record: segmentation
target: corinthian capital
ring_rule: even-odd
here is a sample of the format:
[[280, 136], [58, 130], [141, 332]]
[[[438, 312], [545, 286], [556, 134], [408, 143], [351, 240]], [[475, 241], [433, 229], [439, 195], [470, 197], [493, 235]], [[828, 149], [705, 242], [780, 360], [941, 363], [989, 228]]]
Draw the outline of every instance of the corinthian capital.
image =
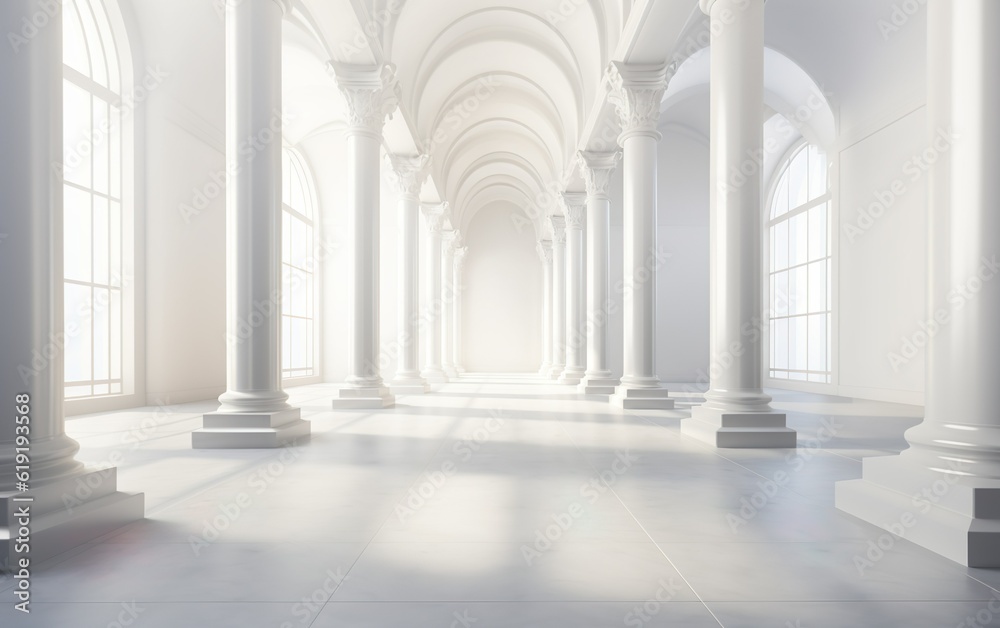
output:
[[567, 192], [562, 194], [562, 201], [565, 211], [565, 222], [567, 230], [582, 230], [584, 226], [587, 198], [586, 194], [574, 192]]
[[391, 172], [389, 180], [393, 187], [403, 196], [418, 197], [421, 189], [429, 174], [428, 170], [430, 155], [401, 155], [389, 154], [386, 158], [390, 166]]
[[592, 152], [582, 151], [577, 154], [577, 157], [581, 172], [584, 178], [588, 195], [607, 197], [610, 185], [611, 177], [621, 158], [621, 152]]
[[536, 249], [542, 262], [546, 264], [552, 264], [553, 256], [552, 240], [542, 240], [538, 242]]
[[385, 122], [397, 108], [399, 100], [399, 86], [392, 65], [370, 66], [343, 64], [331, 61], [330, 66], [333, 71], [338, 86], [347, 101], [350, 131], [366, 131], [380, 136]]
[[444, 225], [448, 218], [448, 202], [432, 205], [426, 205], [422, 208], [428, 230], [431, 234], [440, 236], [442, 232]]
[[566, 243], [566, 221], [564, 217], [559, 215], [551, 215], [549, 219], [553, 234], [552, 242], [554, 246], [564, 246]]
[[615, 108], [623, 130], [620, 142], [632, 135], [645, 135], [659, 139], [660, 135], [657, 129], [660, 113], [660, 107], [668, 82], [668, 65], [625, 64], [617, 61], [610, 64], [606, 74], [605, 81], [608, 92], [608, 100]]

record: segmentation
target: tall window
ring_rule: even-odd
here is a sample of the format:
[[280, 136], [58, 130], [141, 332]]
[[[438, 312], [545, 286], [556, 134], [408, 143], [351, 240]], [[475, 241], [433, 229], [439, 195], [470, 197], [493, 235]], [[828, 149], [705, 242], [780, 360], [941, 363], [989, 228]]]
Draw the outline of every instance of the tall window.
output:
[[294, 151], [284, 150], [283, 155], [283, 258], [282, 366], [284, 379], [314, 376], [315, 370], [315, 273], [318, 262], [316, 253], [315, 226], [315, 196], [310, 175], [302, 159]]
[[830, 235], [831, 203], [826, 156], [817, 147], [805, 144], [794, 151], [782, 169], [770, 203], [769, 225], [770, 259], [770, 378], [825, 383], [831, 383], [832, 364], [831, 351], [831, 244]]
[[67, 398], [110, 396], [132, 392], [133, 343], [130, 336], [133, 313], [133, 243], [131, 127], [122, 99], [131, 89], [129, 53], [118, 14], [109, 14], [109, 0], [65, 0], [63, 6], [64, 114], [64, 284], [66, 337], [65, 358], [65, 393]]

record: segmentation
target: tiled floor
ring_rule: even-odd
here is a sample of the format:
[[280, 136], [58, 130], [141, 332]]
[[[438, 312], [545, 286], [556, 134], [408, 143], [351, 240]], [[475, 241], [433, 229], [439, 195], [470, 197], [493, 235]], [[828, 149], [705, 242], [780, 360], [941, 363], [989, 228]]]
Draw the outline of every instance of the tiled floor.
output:
[[623, 412], [539, 380], [468, 376], [433, 395], [402, 397], [392, 411], [330, 411], [333, 387], [322, 385], [289, 390], [313, 428], [312, 442], [284, 451], [194, 451], [188, 434], [215, 403], [173, 405], [71, 419], [67, 430], [82, 443], [81, 459], [97, 464], [120, 452], [120, 489], [146, 493], [147, 519], [53, 561], [34, 575], [32, 615], [14, 612], [10, 577], [0, 582], [0, 626], [67, 628], [114, 627], [425, 628], [674, 626], [811, 628], [864, 626], [913, 627], [1000, 626], [1000, 572], [964, 568], [901, 540], [862, 570], [857, 565], [883, 533], [833, 509], [833, 482], [860, 476], [860, 457], [900, 451], [903, 431], [916, 422], [916, 408], [778, 392], [775, 405], [786, 410], [801, 439], [799, 451], [717, 451], [679, 434], [685, 403], [675, 412]]

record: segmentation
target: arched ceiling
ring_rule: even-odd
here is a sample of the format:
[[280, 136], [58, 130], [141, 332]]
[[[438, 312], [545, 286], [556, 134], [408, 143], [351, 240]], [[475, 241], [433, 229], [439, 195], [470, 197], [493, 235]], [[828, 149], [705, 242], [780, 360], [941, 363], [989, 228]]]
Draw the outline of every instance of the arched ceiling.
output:
[[409, 117], [419, 146], [432, 155], [432, 175], [443, 198], [451, 203], [454, 225], [467, 225], [474, 213], [489, 203], [507, 201], [523, 207], [542, 229], [544, 213], [531, 206], [545, 191], [563, 184], [575, 167], [574, 155], [590, 109], [602, 88], [602, 75], [619, 36], [629, 0], [565, 0], [561, 2], [473, 0], [368, 0], [367, 12], [377, 26], [375, 37], [385, 59], [395, 65], [402, 90], [402, 107]]

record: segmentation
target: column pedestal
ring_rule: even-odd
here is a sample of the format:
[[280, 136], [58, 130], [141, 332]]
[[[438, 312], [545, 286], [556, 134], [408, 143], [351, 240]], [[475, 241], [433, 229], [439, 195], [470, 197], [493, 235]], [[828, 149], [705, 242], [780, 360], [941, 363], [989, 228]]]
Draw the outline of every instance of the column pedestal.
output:
[[399, 291], [398, 316], [397, 320], [399, 352], [397, 373], [389, 387], [392, 395], [424, 394], [430, 390], [429, 384], [420, 374], [418, 365], [419, 319], [419, 219], [420, 205], [419, 194], [428, 174], [429, 155], [390, 155], [389, 161], [394, 187], [400, 196], [398, 222], [399, 257], [397, 266]]
[[[763, 336], [749, 337], [743, 330], [763, 316], [763, 291], [761, 199], [762, 174], [758, 168], [749, 177], [742, 171], [748, 155], [760, 154], [763, 144], [764, 0], [702, 0], [702, 7], [715, 23], [727, 22], [725, 28], [713, 29], [711, 72], [711, 171], [710, 234], [712, 255], [710, 271], [710, 331], [711, 381], [705, 404], [693, 408], [691, 418], [682, 422], [682, 432], [720, 448], [795, 448], [797, 439], [795, 431], [786, 427], [786, 416], [770, 407], [771, 398], [762, 391]], [[740, 185], [731, 184], [734, 171], [742, 177]]]
[[549, 379], [558, 379], [565, 369], [566, 353], [566, 248], [567, 237], [564, 217], [555, 215], [549, 217], [551, 228], [553, 233], [552, 244], [553, 251], [552, 312], [552, 365], [548, 375]]
[[350, 374], [346, 383], [332, 403], [333, 409], [380, 409], [394, 406], [396, 400], [382, 380], [380, 369], [380, 226], [379, 216], [380, 200], [380, 157], [383, 127], [388, 116], [396, 109], [398, 101], [398, 84], [390, 66], [374, 67], [333, 64], [337, 83], [347, 102], [349, 118], [346, 134], [348, 147], [348, 204], [353, 218], [353, 263], [350, 276], [352, 306], [348, 332]]
[[[61, 10], [49, 16], [50, 23], [19, 51], [0, 55], [0, 81], [4, 86], [4, 115], [0, 122], [0, 144], [11, 156], [0, 170], [0, 189], [3, 195], [2, 228], [9, 236], [0, 243], [0, 403], [3, 409], [0, 415], [0, 571], [14, 570], [22, 559], [29, 561], [29, 570], [35, 570], [40, 562], [100, 537], [144, 517], [144, 495], [118, 492], [116, 468], [90, 469], [74, 458], [80, 446], [64, 432], [64, 355], [61, 344], [64, 339], [63, 181], [59, 173], [63, 160], [63, 76]], [[0, 31], [20, 33], [25, 17], [36, 14], [40, 5], [33, 0], [10, 0], [0, 3]], [[16, 511], [29, 507], [30, 553], [17, 540], [22, 525]], [[14, 593], [6, 592], [4, 604], [19, 603]], [[28, 455], [27, 463], [18, 454]]]
[[191, 433], [193, 448], [274, 448], [309, 436], [309, 424], [301, 420], [300, 410], [289, 405], [281, 384], [282, 195], [282, 145], [280, 133], [251, 156], [242, 150], [245, 139], [271, 133], [275, 112], [281, 112], [281, 24], [285, 5], [264, 0], [254, 0], [227, 7], [226, 17], [227, 75], [227, 159], [241, 167], [229, 179], [227, 197], [227, 391], [219, 399], [220, 409], [203, 417], [203, 427]]
[[427, 232], [426, 272], [425, 277], [427, 292], [423, 318], [425, 349], [425, 365], [421, 375], [430, 384], [445, 384], [448, 380], [441, 363], [442, 331], [442, 316], [444, 305], [442, 286], [442, 236], [444, 225], [448, 218], [448, 203], [423, 207]]
[[995, 34], [1000, 25], [1000, 5], [992, 0], [929, 1], [928, 6], [928, 141], [933, 145], [943, 128], [955, 139], [929, 171], [929, 274], [927, 318], [941, 323], [936, 334], [930, 334], [926, 345], [925, 420], [904, 434], [910, 447], [899, 455], [864, 459], [861, 479], [836, 483], [836, 507], [886, 531], [895, 540], [906, 539], [968, 567], [1000, 568], [1000, 388], [995, 380], [1000, 369], [1000, 265], [996, 260], [1000, 246], [1000, 179], [995, 175], [1000, 165], [1000, 81], [994, 63], [1000, 56], [1000, 43]]
[[620, 157], [619, 153], [584, 153], [578, 155], [579, 164], [587, 186], [587, 244], [586, 301], [587, 371], [578, 388], [579, 393], [590, 395], [612, 395], [620, 382], [613, 377], [607, 361], [607, 329], [610, 312], [609, 288], [610, 244], [610, 199], [608, 192], [611, 177]]
[[623, 206], [624, 230], [624, 373], [621, 382], [609, 400], [611, 404], [624, 409], [673, 409], [674, 402], [657, 377], [655, 365], [656, 330], [656, 279], [661, 262], [657, 244], [657, 145], [661, 136], [657, 129], [661, 102], [667, 83], [666, 66], [629, 65], [613, 62], [608, 72], [609, 101], [615, 106], [622, 124], [623, 132], [619, 139], [624, 151], [624, 183]]

